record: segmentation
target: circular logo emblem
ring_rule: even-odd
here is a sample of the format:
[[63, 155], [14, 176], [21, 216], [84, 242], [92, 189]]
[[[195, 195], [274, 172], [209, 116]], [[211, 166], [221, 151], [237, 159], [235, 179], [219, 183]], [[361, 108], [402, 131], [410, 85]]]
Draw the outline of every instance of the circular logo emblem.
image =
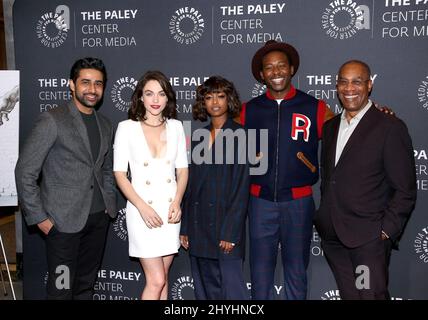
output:
[[418, 91], [418, 100], [421, 106], [426, 110], [428, 110], [428, 76], [423, 80], [422, 80], [419, 86]]
[[69, 28], [62, 14], [49, 12], [41, 16], [41, 19], [37, 21], [36, 29], [36, 33], [38, 38], [44, 46], [51, 48], [56, 48], [62, 45], [66, 40]]
[[[182, 297], [186, 297], [188, 295], [193, 294], [194, 288], [193, 282], [193, 278], [189, 276], [183, 276], [179, 278], [178, 278], [171, 287], [171, 296], [173, 300], [186, 300]], [[187, 294], [186, 291], [190, 291]]]
[[204, 31], [205, 23], [204, 19], [199, 11], [192, 7], [184, 7], [175, 11], [170, 20], [169, 25], [169, 30], [171, 35], [178, 43], [188, 45], [197, 42], [201, 38]]
[[326, 291], [321, 297], [322, 300], [341, 300], [340, 294], [339, 290], [328, 290], [330, 291]]
[[266, 85], [264, 85], [260, 83], [257, 82], [254, 86], [251, 92], [251, 95], [253, 98], [261, 95], [266, 92]]
[[428, 263], [428, 226], [424, 228], [417, 235], [414, 241], [414, 249], [420, 260], [424, 262], [424, 263]]
[[332, 38], [337, 39], [346, 39], [351, 37], [355, 35], [360, 28], [362, 24], [364, 17], [363, 12], [360, 7], [355, 2], [351, 1], [347, 1], [345, 5], [342, 1], [332, 1], [322, 14], [322, 28], [326, 30], [326, 34]]
[[118, 214], [113, 224], [113, 229], [116, 234], [117, 237], [122, 240], [125, 241], [127, 240], [127, 236], [128, 234], [126, 226], [126, 208], [122, 208], [122, 209], [118, 211]]
[[110, 96], [115, 108], [123, 112], [128, 112], [129, 109], [132, 103], [131, 98], [132, 100], [132, 95], [136, 87], [138, 81], [132, 77], [121, 77], [120, 79], [116, 80], [110, 92]]

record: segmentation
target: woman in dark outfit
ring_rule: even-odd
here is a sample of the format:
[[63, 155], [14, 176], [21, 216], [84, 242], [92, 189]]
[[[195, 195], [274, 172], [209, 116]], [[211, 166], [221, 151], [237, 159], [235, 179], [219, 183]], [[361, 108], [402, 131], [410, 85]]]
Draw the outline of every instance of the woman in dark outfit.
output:
[[197, 95], [193, 110], [193, 118], [204, 122], [209, 117], [211, 121], [209, 125], [194, 132], [192, 136], [192, 159], [189, 172], [189, 182], [185, 196], [180, 237], [182, 246], [189, 251], [196, 300], [229, 299], [238, 300], [249, 299], [243, 276], [243, 260], [245, 252], [245, 235], [247, 208], [249, 193], [249, 168], [246, 155], [246, 134], [242, 126], [232, 120], [239, 115], [241, 104], [237, 91], [231, 82], [219, 76], [212, 76], [197, 88]]

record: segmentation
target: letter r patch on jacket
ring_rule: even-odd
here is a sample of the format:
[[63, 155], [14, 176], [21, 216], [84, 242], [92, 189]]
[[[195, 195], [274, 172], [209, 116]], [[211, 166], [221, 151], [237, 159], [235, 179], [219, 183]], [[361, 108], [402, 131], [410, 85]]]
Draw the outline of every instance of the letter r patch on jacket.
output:
[[300, 132], [301, 134], [302, 132], [304, 141], [308, 142], [310, 132], [309, 132], [311, 124], [311, 120], [306, 116], [302, 114], [297, 113], [293, 113], [292, 118], [292, 123], [291, 138], [294, 140], [298, 140], [298, 136]]

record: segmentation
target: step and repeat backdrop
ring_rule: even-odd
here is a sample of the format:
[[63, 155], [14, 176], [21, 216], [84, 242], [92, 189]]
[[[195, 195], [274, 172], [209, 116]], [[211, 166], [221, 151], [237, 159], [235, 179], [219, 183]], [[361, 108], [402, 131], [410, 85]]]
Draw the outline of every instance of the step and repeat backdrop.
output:
[[[337, 70], [342, 63], [350, 59], [362, 59], [372, 67], [374, 87], [371, 97], [375, 102], [392, 108], [407, 124], [413, 140], [418, 182], [418, 201], [401, 241], [399, 251], [394, 251], [390, 268], [390, 291], [393, 299], [428, 299], [428, 170], [428, 141], [426, 133], [428, 117], [428, 0], [295, 0], [279, 1], [189, 0], [123, 1], [107, 0], [46, 0], [40, 1], [16, 0], [13, 9], [16, 68], [21, 71], [20, 124], [21, 143], [25, 140], [38, 114], [55, 108], [71, 98], [68, 86], [68, 76], [72, 63], [80, 57], [95, 56], [103, 59], [108, 69], [108, 80], [101, 112], [110, 118], [114, 125], [127, 118], [131, 95], [140, 76], [147, 70], [159, 69], [168, 76], [176, 92], [178, 117], [186, 123], [187, 136], [195, 128], [202, 125], [191, 122], [192, 103], [195, 97], [195, 88], [211, 75], [221, 75], [234, 82], [244, 102], [264, 92], [265, 88], [252, 77], [250, 66], [252, 55], [269, 39], [292, 43], [300, 53], [301, 65], [292, 82], [297, 88], [326, 101], [333, 112], [338, 113], [342, 110], [337, 98], [335, 86]], [[139, 299], [145, 279], [138, 261], [129, 259], [125, 215], [125, 201], [121, 197], [117, 219], [111, 223], [104, 259], [95, 288], [94, 300], [118, 300]], [[45, 295], [46, 265], [44, 242], [40, 234], [33, 229], [24, 228], [24, 298], [29, 299], [43, 299]], [[314, 228], [311, 249], [311, 262], [309, 268], [309, 299], [324, 300], [341, 299], [320, 246], [320, 239]], [[171, 299], [194, 299], [193, 285], [187, 253], [181, 249], [173, 264], [170, 276], [169, 294]], [[274, 291], [277, 299], [281, 299], [284, 291], [281, 270], [277, 269]], [[245, 276], [250, 290], [248, 258], [245, 265]], [[315, 185], [315, 199], [319, 201], [318, 185]]]

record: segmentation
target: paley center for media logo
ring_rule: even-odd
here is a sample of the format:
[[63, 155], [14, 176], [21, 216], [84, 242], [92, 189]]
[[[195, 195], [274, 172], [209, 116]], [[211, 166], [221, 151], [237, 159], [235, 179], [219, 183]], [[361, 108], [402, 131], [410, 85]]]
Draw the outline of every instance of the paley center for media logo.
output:
[[257, 81], [251, 91], [251, 97], [257, 97], [261, 95], [266, 92], [266, 85], [262, 84], [258, 82]]
[[414, 241], [414, 249], [420, 260], [425, 263], [428, 263], [428, 226], [424, 228], [416, 235], [416, 237]]
[[339, 290], [335, 289], [334, 289], [324, 292], [321, 296], [321, 300], [341, 300], [340, 294]]
[[190, 276], [182, 276], [176, 279], [171, 287], [171, 296], [172, 300], [187, 300], [184, 298], [191, 298], [186, 294], [189, 293], [190, 295], [194, 294], [194, 287], [193, 278]]
[[125, 241], [127, 240], [128, 236], [127, 228], [126, 223], [126, 208], [121, 208], [118, 212], [117, 216], [113, 224], [113, 229], [117, 237], [122, 240]]
[[60, 46], [64, 43], [67, 38], [68, 32], [70, 28], [70, 10], [68, 6], [64, 5], [60, 5], [56, 7], [55, 12], [47, 12], [43, 14], [37, 22], [36, 27], [36, 31], [37, 37], [41, 42], [45, 46], [49, 48], [56, 48]]
[[417, 94], [420, 105], [426, 110], [428, 110], [428, 76], [426, 76], [424, 80], [422, 80], [418, 88], [418, 92]]
[[171, 35], [178, 43], [188, 45], [196, 42], [201, 39], [205, 26], [205, 21], [201, 13], [196, 9], [192, 7], [183, 7], [174, 11], [169, 23], [169, 30]]
[[129, 109], [132, 103], [132, 95], [137, 85], [138, 80], [132, 77], [124, 76], [114, 82], [112, 88], [110, 92], [110, 97], [113, 103], [115, 108], [123, 112], [128, 112]]
[[365, 5], [359, 5], [356, 1], [350, 0], [334, 0], [326, 7], [322, 14], [321, 20], [322, 26], [328, 36], [332, 38], [341, 40], [351, 38], [360, 30], [364, 29], [369, 30], [370, 28], [370, 9]]

